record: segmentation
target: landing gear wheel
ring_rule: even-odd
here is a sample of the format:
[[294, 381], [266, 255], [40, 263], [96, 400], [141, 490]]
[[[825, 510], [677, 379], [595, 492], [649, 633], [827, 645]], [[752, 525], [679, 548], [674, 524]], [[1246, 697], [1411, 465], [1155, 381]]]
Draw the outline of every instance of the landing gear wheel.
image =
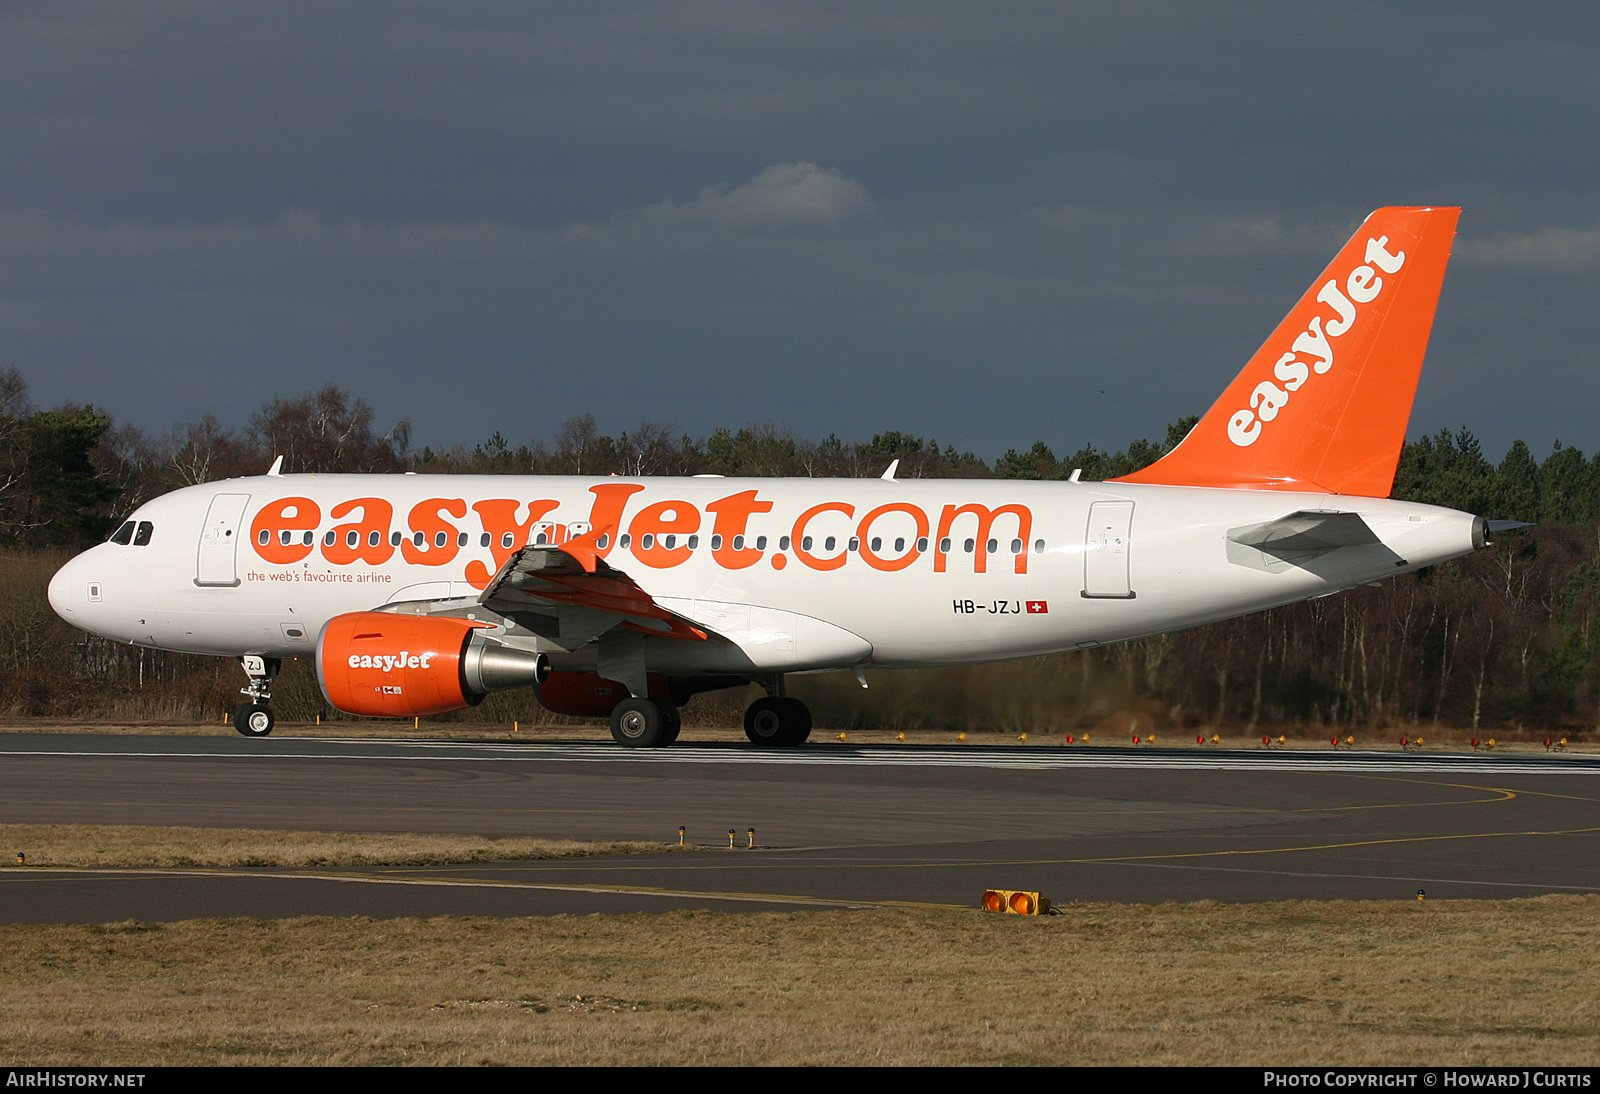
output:
[[[802, 705], [783, 698], [768, 696], [757, 700], [750, 705], [745, 714], [745, 732], [751, 743], [771, 747], [791, 747], [799, 744], [802, 740], [800, 711], [805, 709]], [[809, 718], [807, 716], [805, 730], [809, 731]]]
[[807, 706], [799, 700], [791, 698], [784, 699], [794, 710], [796, 714], [796, 728], [793, 741], [793, 745], [799, 745], [808, 739], [813, 727], [812, 715]]
[[271, 710], [267, 705], [259, 703], [250, 703], [241, 706], [237, 709], [233, 719], [233, 723], [238, 733], [248, 737], [266, 737], [271, 733], [275, 723], [275, 718]]
[[610, 717], [612, 736], [617, 743], [625, 747], [656, 747], [664, 744], [668, 721], [663, 706], [647, 698], [629, 698], [618, 704], [613, 710]]
[[681, 714], [678, 708], [665, 703], [660, 703], [666, 724], [659, 745], [664, 746], [670, 745], [676, 742], [682, 727]]

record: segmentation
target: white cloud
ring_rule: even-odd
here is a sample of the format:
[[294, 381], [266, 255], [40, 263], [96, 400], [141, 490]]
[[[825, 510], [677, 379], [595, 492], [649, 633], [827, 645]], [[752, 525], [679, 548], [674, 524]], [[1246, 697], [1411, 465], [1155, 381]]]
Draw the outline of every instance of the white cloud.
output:
[[1484, 265], [1555, 271], [1570, 271], [1600, 268], [1600, 230], [1566, 229], [1544, 229], [1533, 233], [1498, 233], [1487, 239], [1460, 239], [1455, 246], [1455, 254], [1470, 262]]
[[877, 210], [865, 187], [837, 172], [806, 162], [774, 164], [737, 188], [726, 183], [702, 189], [695, 200], [682, 204], [669, 200], [644, 208], [640, 214], [647, 221], [738, 229], [841, 224], [856, 217], [873, 216]]

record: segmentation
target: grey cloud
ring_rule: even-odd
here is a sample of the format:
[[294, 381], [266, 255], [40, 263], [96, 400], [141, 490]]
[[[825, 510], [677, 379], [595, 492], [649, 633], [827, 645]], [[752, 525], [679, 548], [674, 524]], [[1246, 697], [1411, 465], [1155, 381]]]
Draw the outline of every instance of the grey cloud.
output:
[[702, 225], [736, 229], [814, 225], [837, 225], [854, 218], [875, 215], [877, 210], [865, 187], [836, 171], [821, 168], [811, 162], [777, 163], [736, 188], [723, 184], [702, 188], [694, 201], [681, 204], [668, 200], [645, 208], [640, 215], [644, 220], [657, 223]]
[[1600, 271], [1600, 230], [1589, 229], [1546, 228], [1532, 233], [1499, 232], [1485, 239], [1463, 240], [1455, 252], [1467, 262], [1493, 267], [1505, 267], [1548, 272]]

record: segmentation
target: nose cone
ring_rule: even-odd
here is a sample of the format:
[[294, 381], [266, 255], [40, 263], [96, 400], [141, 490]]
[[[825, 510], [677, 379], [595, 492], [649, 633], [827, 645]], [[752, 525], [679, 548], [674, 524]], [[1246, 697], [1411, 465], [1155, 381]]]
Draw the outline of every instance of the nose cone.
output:
[[53, 610], [64, 620], [76, 624], [72, 601], [73, 579], [71, 575], [78, 562], [77, 558], [68, 562], [54, 575], [49, 583], [47, 592], [48, 600]]

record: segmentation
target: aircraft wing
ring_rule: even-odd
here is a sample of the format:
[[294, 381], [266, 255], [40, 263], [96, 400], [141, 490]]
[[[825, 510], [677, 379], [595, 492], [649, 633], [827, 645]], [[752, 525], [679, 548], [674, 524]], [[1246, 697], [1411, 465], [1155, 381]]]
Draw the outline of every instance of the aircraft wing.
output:
[[686, 640], [707, 640], [708, 633], [660, 605], [627, 574], [608, 565], [596, 550], [597, 530], [560, 546], [526, 546], [507, 559], [478, 598], [479, 604], [568, 649], [577, 649], [618, 625], [647, 634]]

